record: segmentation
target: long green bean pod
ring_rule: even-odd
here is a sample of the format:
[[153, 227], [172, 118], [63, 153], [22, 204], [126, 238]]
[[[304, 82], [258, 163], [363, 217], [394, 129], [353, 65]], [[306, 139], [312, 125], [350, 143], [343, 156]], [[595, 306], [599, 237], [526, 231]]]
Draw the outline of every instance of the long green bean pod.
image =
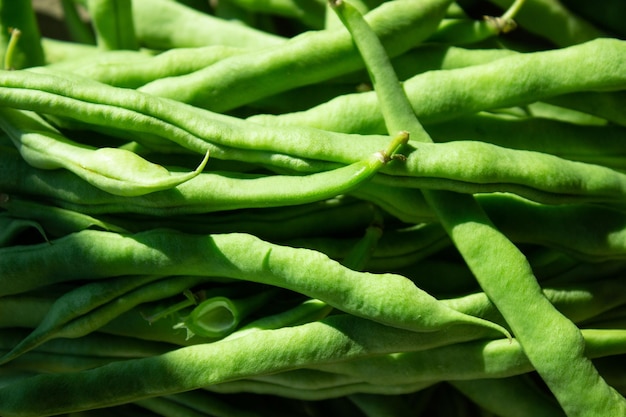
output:
[[132, 152], [116, 148], [94, 148], [79, 144], [64, 137], [55, 129], [35, 114], [3, 107], [0, 111], [0, 126], [10, 137], [26, 161], [35, 167], [43, 169], [51, 169], [66, 168], [91, 184], [111, 194], [123, 196], [135, 196], [172, 188], [200, 174], [208, 162], [209, 155], [207, 154], [196, 170], [188, 173], [172, 173], [160, 166], [149, 162]]
[[[447, 327], [455, 323], [472, 323], [497, 329], [501, 327], [447, 308], [402, 276], [391, 274], [371, 274], [352, 271], [318, 252], [270, 244], [246, 234], [200, 235], [189, 235], [167, 230], [158, 230], [127, 236], [111, 233], [85, 230], [45, 244], [0, 249], [0, 273], [3, 283], [1, 295], [18, 293], [46, 285], [86, 277], [97, 279], [118, 276], [152, 273], [158, 264], [158, 274], [170, 275], [179, 274], [204, 277], [222, 277], [262, 283], [292, 290], [323, 301], [340, 310], [367, 317], [386, 324], [421, 331], [429, 331]], [[431, 308], [434, 314], [424, 314]], [[106, 255], [101, 251], [107, 247]], [[67, 255], [59, 256], [60, 251]]]
[[96, 42], [99, 48], [106, 50], [116, 50], [120, 49], [137, 50], [139, 46], [135, 33], [132, 12], [132, 0], [87, 0], [87, 5], [96, 35]]
[[[533, 365], [556, 397], [568, 416], [622, 415], [626, 413], [626, 400], [604, 381], [585, 354], [584, 340], [579, 329], [556, 309], [544, 295], [524, 254], [494, 226], [483, 210], [472, 196], [436, 190], [423, 191], [425, 199], [437, 214], [446, 230], [481, 286], [503, 315]], [[346, 26], [350, 30], [372, 76], [388, 131], [395, 131], [401, 128], [418, 135], [421, 141], [432, 141], [416, 117], [380, 43], [358, 11], [341, 0], [333, 0], [332, 4]], [[534, 317], [540, 317], [544, 324], [539, 326], [534, 322], [529, 321], [525, 308], [532, 308]], [[576, 386], [572, 386], [571, 381], [583, 381]], [[490, 255], [492, 259], [485, 259], [485, 252]]]
[[[203, 70], [181, 77], [159, 80], [144, 86], [141, 90], [151, 94], [169, 98], [217, 111], [226, 111], [291, 88], [321, 81], [362, 68], [362, 62], [353, 46], [348, 33], [340, 27], [336, 30], [321, 31], [301, 35], [291, 39], [278, 47], [263, 49], [253, 53], [231, 57]], [[396, 2], [386, 2], [368, 14], [368, 19], [389, 48], [390, 54], [397, 55], [410, 49], [433, 32], [451, 0], [405, 0]]]
[[[414, 111], [425, 125], [442, 122], [481, 111], [517, 105], [575, 92], [592, 91], [621, 91], [626, 83], [623, 55], [626, 48], [626, 40], [600, 38], [566, 48], [530, 53], [516, 54], [480, 65], [444, 71], [432, 71], [417, 75], [402, 83]], [[258, 123], [310, 126], [326, 130], [357, 133], [380, 133], [386, 130], [375, 91], [341, 96], [306, 111], [276, 116], [261, 115], [248, 118]], [[506, 90], [500, 87], [507, 84]]]

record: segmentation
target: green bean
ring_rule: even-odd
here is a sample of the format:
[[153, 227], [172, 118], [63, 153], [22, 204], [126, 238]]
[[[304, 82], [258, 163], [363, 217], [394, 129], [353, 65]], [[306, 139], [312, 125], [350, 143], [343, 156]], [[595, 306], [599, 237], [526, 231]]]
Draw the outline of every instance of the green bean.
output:
[[[207, 173], [200, 175], [199, 182], [190, 184], [189, 192], [183, 188], [172, 189], [168, 194], [159, 194], [142, 202], [143, 196], [135, 197], [139, 200], [124, 198], [113, 199], [110, 194], [91, 189], [80, 183], [76, 184], [73, 190], [65, 194], [50, 189], [49, 197], [79, 203], [85, 210], [89, 204], [98, 212], [124, 211], [129, 209], [138, 212], [158, 212], [159, 208], [171, 214], [182, 203], [185, 212], [200, 212], [217, 211], [238, 208], [286, 206], [296, 204], [303, 204], [326, 199], [351, 191], [370, 178], [389, 161], [396, 148], [407, 139], [401, 135], [392, 140], [388, 149], [373, 153], [369, 158], [334, 170], [304, 176], [268, 176]], [[67, 178], [61, 175], [46, 177], [45, 181], [61, 182], [68, 186]], [[68, 183], [76, 182], [70, 179]], [[44, 188], [38, 189], [45, 192]]]
[[[253, 53], [231, 57], [203, 70], [184, 76], [156, 81], [146, 85], [139, 90], [155, 95], [172, 98], [176, 100], [217, 111], [226, 111], [274, 94], [299, 86], [311, 84], [362, 68], [362, 63], [345, 30], [338, 29], [304, 34], [291, 39], [278, 47], [270, 48]], [[451, 0], [428, 0], [420, 2], [420, 7], [415, 7], [414, 1], [387, 2], [374, 10], [367, 16], [378, 34], [382, 37], [392, 56], [400, 54], [411, 48], [424, 39], [433, 31]]]
[[[572, 108], [572, 103], [561, 103], [567, 106], [550, 104], [544, 101], [542, 102], [535, 102], [525, 106], [526, 113], [521, 117], [527, 117], [531, 116], [539, 118], [569, 123], [580, 126], [600, 126], [609, 127], [608, 120]], [[571, 94], [566, 94], [560, 98], [569, 96]], [[572, 94], [576, 95], [585, 94], [585, 93]], [[557, 100], [556, 98], [546, 100]]]
[[[444, 309], [438, 312], [439, 302], [420, 290], [404, 277], [391, 274], [375, 275], [351, 271], [317, 252], [269, 244], [249, 235], [231, 234], [206, 236], [186, 235], [172, 231], [158, 230], [129, 236], [85, 230], [54, 241], [52, 245], [46, 244], [0, 249], [3, 275], [3, 295], [14, 294], [45, 285], [80, 278], [98, 279], [122, 275], [144, 274], [159, 265], [159, 274], [170, 274], [221, 277], [239, 279], [282, 287], [324, 301], [338, 309], [392, 325], [418, 330], [432, 330], [456, 323], [473, 323], [487, 326], [491, 324]], [[432, 315], [423, 315], [423, 309], [432, 309]], [[23, 267], [34, 272], [22, 274]], [[20, 276], [20, 280], [12, 280], [11, 276]], [[103, 255], [107, 261], [102, 265]], [[372, 303], [363, 303], [366, 298]], [[379, 293], [384, 286], [384, 294]], [[65, 254], [59, 258], [60, 251]]]
[[97, 46], [104, 50], [113, 50], [122, 49], [135, 50], [139, 48], [139, 44], [135, 35], [132, 12], [132, 2], [129, 0], [87, 0], [87, 6], [92, 23], [95, 30], [96, 40]]
[[[377, 380], [392, 381], [395, 385], [423, 382], [432, 383], [449, 380], [467, 380], [491, 378], [504, 378], [532, 372], [534, 368], [517, 340], [511, 342], [504, 339], [485, 341], [473, 341], [418, 351], [374, 356], [331, 364], [322, 364], [306, 367], [310, 369], [328, 371], [358, 378], [371, 383]], [[582, 332], [586, 345], [586, 354], [591, 358], [605, 357], [624, 353], [624, 330], [583, 330]], [[584, 414], [587, 410], [578, 410]]]
[[129, 51], [114, 51], [115, 53], [102, 53], [95, 56], [79, 57], [75, 59], [66, 59], [58, 63], [35, 68], [30, 70], [44, 71], [67, 71], [114, 86], [129, 88], [137, 88], [154, 80], [167, 77], [180, 75], [189, 73], [213, 64], [227, 57], [242, 53], [242, 49], [233, 47], [215, 45], [211, 46], [192, 48], [177, 48], [154, 55], [142, 53], [129, 53]]
[[28, 328], [34, 328], [42, 321], [58, 295], [54, 290], [48, 290], [45, 295], [38, 292], [30, 292], [18, 295], [0, 297], [0, 324], [0, 328], [11, 328], [15, 327]]
[[[277, 314], [260, 318], [250, 323], [232, 335], [232, 338], [240, 337], [250, 332], [262, 329], [274, 329], [287, 326], [291, 326], [317, 320], [327, 316], [334, 309], [322, 301], [314, 299], [308, 299], [295, 307]], [[373, 220], [373, 222], [366, 230], [364, 235], [350, 251], [343, 260], [342, 264], [351, 269], [358, 271], [362, 271], [365, 265], [370, 258], [382, 235], [382, 220], [378, 214]]]
[[465, 17], [452, 19], [444, 19], [440, 24], [437, 30], [428, 40], [432, 42], [450, 43], [456, 45], [477, 43], [496, 36], [507, 33], [515, 29], [517, 25], [513, 19], [521, 7], [525, 0], [518, 0], [513, 2], [511, 6], [503, 15], [498, 17], [492, 16], [484, 16], [482, 20], [472, 20]]
[[[626, 164], [626, 156], [623, 138], [626, 131], [623, 127], [615, 126], [584, 126], [547, 119], [539, 117], [535, 114], [528, 118], [513, 118], [483, 113], [454, 120], [454, 124], [442, 123], [425, 127], [435, 142], [444, 142], [456, 140], [477, 140], [491, 143], [509, 148], [531, 150], [556, 155], [562, 158], [606, 166], [622, 170]], [[533, 137], [529, 142], [528, 137]]]
[[[178, 230], [187, 233], [202, 234], [240, 232], [252, 234], [262, 239], [274, 242], [281, 242], [298, 237], [310, 237], [328, 235], [352, 235], [360, 231], [372, 222], [376, 208], [370, 203], [345, 196], [304, 205], [265, 209], [252, 209], [233, 212], [216, 213], [212, 216], [194, 215], [156, 217], [125, 215], [103, 217], [102, 220], [117, 227], [123, 227], [129, 234], [161, 227]], [[4, 203], [8, 208], [12, 204], [8, 203]], [[82, 227], [73, 231], [81, 230], [86, 227]]]
[[[0, 357], [0, 363], [6, 363], [51, 339], [57, 337], [80, 337], [94, 330], [95, 319], [87, 316], [94, 311], [100, 309], [100, 313], [105, 310], [107, 304], [112, 303], [118, 298], [148, 283], [160, 279], [156, 276], [147, 275], [135, 277], [125, 277], [87, 284], [69, 292], [60, 297], [51, 307], [46, 316], [32, 332], [8, 352]], [[121, 310], [120, 306], [116, 306], [117, 310]], [[91, 325], [83, 324], [90, 321]], [[123, 303], [117, 300], [117, 304]]]
[[[349, 316], [338, 315], [329, 317], [323, 321], [296, 327], [254, 332], [247, 336], [227, 341], [185, 347], [159, 356], [111, 363], [105, 366], [79, 373], [40, 375], [0, 388], [0, 414], [7, 417], [57, 414], [87, 408], [97, 408], [128, 402], [136, 399], [180, 392], [254, 375], [266, 374], [304, 366], [350, 359], [379, 353], [396, 352], [405, 349], [415, 349], [417, 341], [423, 339], [438, 343], [448, 341], [448, 335], [443, 335], [438, 332], [418, 333], [403, 331]], [[466, 337], [476, 337], [476, 332], [459, 326], [458, 331]], [[38, 396], [43, 389], [49, 394], [35, 402], [28, 399], [32, 395]], [[316, 344], [307, 342], [312, 335], [316, 338]], [[100, 384], [103, 378], [110, 382], [105, 385]], [[506, 340], [504, 346], [515, 346]], [[65, 394], [57, 396], [57, 390], [61, 390]]]
[[[623, 284], [617, 279], [606, 279], [587, 283], [565, 285], [560, 287], [546, 286], [542, 289], [543, 293], [558, 310], [575, 323], [580, 323], [623, 305], [626, 301], [615, 294], [621, 294]], [[498, 312], [485, 293], [481, 292], [476, 292], [471, 294], [441, 301], [452, 308], [466, 314], [475, 316], [506, 325]]]
[[221, 45], [255, 49], [284, 44], [285, 39], [279, 36], [214, 17], [208, 14], [197, 11], [180, 3], [166, 0], [132, 0], [132, 10], [136, 35], [141, 45], [152, 49], [163, 50], [184, 47], [193, 47], [213, 45]]
[[[66, 91], [64, 96], [20, 88], [20, 94], [1, 96], [4, 104], [60, 114], [68, 108], [101, 126], [106, 118], [107, 125], [132, 122], [133, 129], [160, 135], [171, 134], [170, 139], [199, 152], [213, 151], [217, 148], [200, 137], [206, 137], [233, 146], [240, 146], [244, 149], [272, 149], [297, 157], [304, 155], [348, 164], [361, 156], [366, 144], [379, 147], [389, 139], [379, 136], [363, 136], [359, 139], [363, 145], [356, 151], [353, 145], [353, 136], [315, 130], [263, 128], [248, 129], [249, 125], [245, 122], [182, 105], [181, 113], [173, 112], [174, 102], [161, 100], [125, 89], [106, 88], [96, 83], [83, 83], [79, 92], [68, 87], [67, 80], [40, 74], [16, 75], [10, 71], [3, 74], [4, 82], [24, 86], [27, 77], [29, 87], [34, 89], [36, 84], [49, 90]], [[459, 142], [443, 144], [410, 143], [420, 152], [412, 152], [405, 163], [390, 165], [382, 171], [422, 178], [411, 186], [430, 188], [434, 187], [466, 192], [505, 191], [495, 185], [505, 183], [507, 190], [540, 201], [562, 202], [573, 201], [571, 194], [594, 195], [590, 201], [620, 199], [623, 195], [623, 174], [605, 168], [566, 161], [549, 155], [508, 150], [483, 143]], [[152, 115], [138, 114], [133, 110], [82, 102], [79, 107], [67, 93], [75, 91], [77, 96], [88, 97], [92, 100], [105, 100], [114, 105], [121, 105], [125, 98], [127, 106]], [[526, 168], [530, 164], [545, 173], [531, 175]], [[481, 154], [481, 158], [468, 162], [463, 154]], [[448, 178], [435, 179], [434, 183], [427, 177], [445, 174]], [[406, 183], [408, 177], [396, 178], [393, 183]], [[208, 123], [200, 123], [208, 116], [212, 120]], [[274, 139], [284, 133], [284, 137], [278, 142]], [[240, 136], [236, 133], [241, 130], [247, 133]], [[557, 198], [546, 191], [558, 193]], [[436, 164], [446, 164], [445, 170]], [[460, 183], [448, 179], [463, 179]], [[172, 121], [185, 128], [168, 123]], [[153, 116], [164, 118], [157, 121]], [[511, 176], [503, 179], [500, 175]], [[192, 113], [199, 118], [191, 118]], [[493, 63], [503, 62], [504, 58]]]
[[[34, 66], [42, 65], [45, 61], [40, 39], [40, 33], [33, 8], [32, 2], [25, 2], [3, 1], [0, 5], [0, 56], [5, 64], [4, 69], [21, 69]], [[11, 38], [15, 38], [12, 46], [11, 44]]]
[[183, 174], [170, 172], [160, 166], [151, 163], [131, 152], [114, 148], [90, 148], [67, 139], [33, 113], [27, 113], [3, 107], [0, 112], [0, 126], [7, 133], [26, 161], [34, 167], [44, 169], [66, 168], [88, 182], [109, 193], [122, 196], [135, 196], [172, 188], [198, 175], [204, 168], [208, 160], [208, 153], [195, 171]]
[[[522, 103], [527, 103], [576, 91], [615, 90], [623, 89], [625, 71], [620, 57], [626, 47], [626, 42], [614, 39], [598, 39], [582, 44], [556, 50], [512, 55], [486, 64], [446, 71], [433, 71], [415, 76], [404, 83], [405, 90], [410, 98], [413, 109], [425, 125], [441, 122], [483, 110], [505, 107]], [[310, 126], [326, 130], [357, 133], [380, 133], [385, 130], [375, 93], [373, 92], [339, 97], [324, 104], [304, 112], [275, 116], [262, 115], [250, 117], [251, 122], [272, 124]], [[500, 89], [500, 85], [509, 85], [508, 89]]]
[[[542, 293], [527, 259], [502, 233], [498, 231], [484, 212], [471, 196], [438, 191], [423, 191], [425, 199], [438, 215], [443, 225], [482, 287], [496, 305], [519, 340], [530, 360], [567, 413], [573, 415], [626, 412], [626, 401], [603, 380], [584, 353], [583, 338], [578, 328], [558, 311]], [[416, 117], [376, 35], [357, 11], [341, 1], [332, 2], [338, 14], [351, 33], [372, 76], [388, 131], [395, 131], [403, 127], [426, 142], [431, 140]], [[520, 309], [531, 305], [537, 314], [545, 320], [546, 328], [528, 322], [526, 314], [521, 314]], [[503, 284], [499, 279], [504, 268], [515, 277], [515, 285]], [[595, 389], [589, 390], [587, 386], [569, 387], [569, 382], [580, 379], [593, 382]], [[543, 342], [549, 339], [555, 331], [559, 331], [558, 343], [549, 346]], [[483, 256], [484, 250], [500, 257], [488, 263]], [[590, 409], [581, 413], [581, 404]], [[571, 367], [564, 372], [566, 365]]]
[[[564, 205], [560, 206], [538, 205], [523, 200], [509, 199], [500, 199], [496, 197], [482, 200], [482, 205], [496, 226], [506, 234], [512, 240], [519, 243], [535, 243], [561, 250], [575, 258], [596, 262], [623, 259], [626, 242], [626, 217], [622, 210], [605, 207], [597, 207], [590, 205]], [[563, 230], [562, 225], [565, 220], [569, 226]], [[505, 213], [498, 209], [506, 207], [509, 212]], [[513, 203], [507, 205], [505, 201]], [[531, 224], [526, 222], [532, 219]]]
[[317, 321], [327, 316], [332, 309], [332, 307], [322, 301], [314, 299], [309, 299], [288, 310], [276, 314], [263, 317], [255, 320], [240, 328], [223, 339], [228, 340], [244, 336], [249, 333], [261, 330], [275, 329]]
[[420, 382], [412, 384], [388, 385], [384, 385], [361, 382], [356, 382], [314, 390], [310, 389], [298, 389], [287, 386], [252, 380], [238, 380], [218, 384], [205, 388], [213, 392], [226, 394], [241, 393], [251, 393], [265, 395], [278, 395], [282, 397], [307, 401], [318, 401], [338, 398], [358, 393], [389, 395], [399, 395], [411, 393], [430, 387], [433, 383], [429, 382]]
[[79, 355], [32, 351], [12, 362], [2, 366], [11, 369], [37, 373], [69, 373], [91, 369], [102, 366], [115, 361], [115, 357], [95, 357]]

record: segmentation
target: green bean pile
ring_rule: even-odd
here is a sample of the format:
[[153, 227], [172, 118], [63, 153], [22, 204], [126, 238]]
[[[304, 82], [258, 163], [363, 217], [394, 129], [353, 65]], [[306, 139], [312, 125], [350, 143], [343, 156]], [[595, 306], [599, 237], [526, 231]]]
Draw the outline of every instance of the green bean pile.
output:
[[31, 2], [0, 0], [0, 170], [0, 417], [68, 416], [258, 417], [267, 416], [626, 417], [626, 63], [626, 2], [609, 0], [594, 8], [587, 0], [222, 0], [218, 2], [159, 0], [63, 0], [64, 22], [70, 39], [42, 37]]

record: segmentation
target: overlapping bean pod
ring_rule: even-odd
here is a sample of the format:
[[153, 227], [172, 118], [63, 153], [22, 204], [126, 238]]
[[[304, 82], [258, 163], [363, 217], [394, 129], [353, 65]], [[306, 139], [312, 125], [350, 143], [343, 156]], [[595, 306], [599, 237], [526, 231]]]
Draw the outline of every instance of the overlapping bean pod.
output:
[[[613, 32], [596, 19], [593, 24], [548, 0], [493, 1], [523, 29], [541, 37], [522, 44], [488, 20], [474, 19], [470, 7], [446, 0], [356, 1], [364, 19], [336, 0], [323, 12], [323, 1], [310, 2], [310, 15], [299, 2], [253, 2], [221, 0], [218, 5], [138, 0], [118, 20], [96, 15], [99, 7], [115, 7], [114, 1], [79, 1], [93, 13], [96, 39], [112, 48], [152, 48], [96, 54], [95, 46], [40, 39], [49, 66], [0, 73], [1, 122], [7, 135], [0, 137], [0, 410], [1, 416], [96, 415], [100, 412], [121, 415], [396, 415], [471, 415], [488, 412], [507, 416], [621, 414], [625, 389], [619, 372], [625, 349], [623, 283], [625, 243], [623, 125], [624, 41], [594, 38]], [[347, 9], [347, 33], [329, 7]], [[6, 67], [22, 67], [19, 55], [9, 54]], [[125, 24], [122, 39], [116, 29], [132, 13], [134, 28]], [[285, 32], [266, 24], [290, 20]], [[91, 41], [74, 20], [74, 34]], [[397, 72], [411, 101], [407, 101], [393, 72]], [[558, 28], [564, 21], [572, 26], [568, 34]], [[395, 71], [383, 68], [390, 54]], [[388, 50], [376, 49], [379, 35]], [[240, 303], [250, 315], [236, 314]], [[533, 380], [542, 377], [549, 390]], [[211, 160], [196, 168], [207, 153]]]

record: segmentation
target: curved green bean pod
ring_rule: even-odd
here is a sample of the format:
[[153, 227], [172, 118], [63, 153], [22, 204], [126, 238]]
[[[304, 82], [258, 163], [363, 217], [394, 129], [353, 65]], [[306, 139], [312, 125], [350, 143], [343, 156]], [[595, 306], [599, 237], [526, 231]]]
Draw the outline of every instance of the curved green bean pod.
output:
[[[435, 211], [451, 238], [483, 289], [494, 302], [519, 340], [530, 360], [567, 413], [571, 415], [626, 414], [626, 400], [604, 381], [585, 354], [583, 337], [579, 329], [556, 309], [542, 293], [527, 259], [492, 223], [475, 199], [470, 196], [436, 190], [423, 191], [425, 199]], [[432, 141], [416, 117], [380, 42], [359, 13], [341, 0], [333, 0], [334, 9], [350, 31], [357, 46], [361, 52], [372, 77], [388, 131], [395, 131], [402, 127], [417, 135], [420, 141]], [[521, 308], [533, 307], [533, 313], [545, 320], [545, 328], [529, 322], [526, 313], [521, 313]], [[584, 386], [570, 387], [569, 382], [582, 379], [587, 382]], [[546, 344], [555, 331], [559, 333], [556, 343]], [[500, 278], [504, 274], [515, 284], [503, 284]], [[494, 255], [493, 261], [486, 261], [484, 252]], [[589, 381], [593, 384], [593, 388], [586, 386]]]
[[[428, 331], [458, 323], [470, 323], [490, 327], [490, 323], [443, 308], [438, 301], [416, 287], [406, 277], [390, 274], [377, 275], [356, 272], [344, 267], [318, 252], [270, 244], [246, 234], [230, 234], [206, 236], [188, 235], [166, 230], [159, 230], [128, 236], [105, 232], [85, 230], [54, 241], [50, 244], [6, 248], [0, 249], [0, 269], [3, 283], [1, 295], [19, 293], [48, 284], [80, 278], [100, 279], [113, 276], [152, 273], [157, 265], [160, 274], [223, 277], [262, 283], [292, 290], [326, 302], [335, 308], [387, 324], [403, 328]], [[424, 310], [432, 311], [425, 315]]]
[[[9, 351], [0, 357], [0, 365], [8, 362], [49, 340], [55, 337], [63, 337], [64, 333], [68, 337], [80, 337], [95, 329], [85, 326], [76, 326], [75, 322], [85, 321], [85, 316], [118, 298], [146, 284], [162, 277], [148, 275], [135, 277], [125, 277], [92, 283], [79, 287], [61, 296], [51, 307], [46, 316], [32, 332]], [[78, 332], [67, 331], [63, 328], [69, 328], [73, 325], [79, 328]]]
[[[0, 414], [7, 417], [45, 416], [84, 409], [110, 406], [148, 397], [171, 394], [256, 375], [260, 375], [317, 364], [328, 363], [408, 349], [415, 349], [420, 339], [444, 341], [451, 335], [442, 335], [438, 332], [421, 333], [407, 332], [349, 316], [338, 315], [329, 317], [322, 322], [317, 322], [295, 327], [255, 332], [245, 337], [209, 344], [194, 345], [153, 357], [111, 363], [105, 366], [78, 373], [40, 375], [0, 388]], [[518, 346], [505, 340], [504, 346]], [[314, 337], [317, 343], [310, 343], [310, 337]], [[39, 396], [42, 391], [48, 392], [45, 397]]]
[[[156, 81], [146, 85], [140, 90], [151, 94], [169, 98], [217, 111], [225, 111], [292, 88], [321, 81], [362, 68], [362, 62], [351, 41], [349, 34], [340, 28], [336, 30], [320, 31], [314, 33], [307, 33], [293, 38], [276, 48], [270, 48], [253, 53], [231, 57], [203, 70], [184, 76]], [[413, 47], [435, 30], [451, 0], [407, 0], [384, 3], [367, 15], [369, 20], [384, 41], [392, 56], [400, 54]]]
[[[442, 122], [484, 110], [528, 103], [573, 92], [601, 90], [606, 91], [623, 89], [626, 83], [623, 55], [626, 48], [626, 41], [614, 39], [597, 39], [582, 44], [555, 50], [511, 55], [485, 64], [445, 71], [433, 71], [417, 75], [404, 83], [404, 88], [418, 117], [425, 125]], [[307, 111], [275, 116], [264, 115], [252, 116], [248, 120], [263, 124], [311, 126], [325, 130], [356, 133], [380, 133], [386, 131], [375, 92], [341, 96]], [[510, 86], [502, 90], [501, 85]]]
[[609, 121], [621, 126], [626, 126], [626, 117], [619, 110], [626, 102], [626, 92], [622, 91], [617, 91], [613, 92], [577, 92], [557, 96], [546, 99], [546, 102], [569, 109], [571, 109], [601, 118]]
[[[74, 59], [67, 59], [55, 64], [49, 64], [43, 67], [31, 68], [30, 71], [64, 71], [74, 73], [110, 85], [127, 88], [137, 88], [157, 79], [190, 73], [215, 63], [227, 57], [242, 53], [242, 48], [215, 45], [211, 46], [192, 48], [178, 48], [166, 51], [153, 56], [141, 52], [132, 54], [127, 51], [114, 51], [115, 54], [101, 53], [96, 56], [81, 56]], [[121, 56], [120, 52], [125, 52]]]
[[[384, 147], [389, 138], [381, 136], [362, 136], [358, 139], [362, 146], [354, 147], [355, 135], [343, 135], [319, 130], [250, 126], [247, 122], [193, 108], [180, 103], [180, 113], [175, 103], [129, 90], [103, 86], [97, 83], [81, 83], [81, 89], [69, 86], [69, 80], [42, 74], [3, 72], [0, 77], [0, 83], [5, 85], [0, 100], [3, 104], [48, 113], [64, 114], [73, 112], [78, 117], [83, 117], [91, 123], [119, 128], [123, 125], [131, 132], [138, 132], [163, 136], [197, 152], [218, 151], [220, 146], [233, 147], [257, 152], [270, 150], [298, 158], [305, 156], [328, 161], [346, 164], [365, 157], [369, 145], [372, 149]], [[381, 171], [401, 175], [392, 179], [395, 184], [404, 184], [421, 188], [442, 188], [461, 192], [510, 191], [539, 201], [556, 202], [576, 201], [578, 193], [590, 201], [623, 200], [626, 175], [607, 168], [568, 161], [550, 155], [502, 148], [479, 142], [459, 141], [452, 143], [436, 144], [412, 142], [414, 149], [403, 164], [390, 164]], [[90, 101], [77, 103], [69, 94]], [[228, 151], [222, 148], [222, 155], [238, 151], [230, 147]], [[480, 156], [469, 161], [465, 158], [468, 154]], [[536, 171], [532, 176], [528, 169], [529, 163]], [[412, 177], [423, 177], [411, 184]], [[503, 62], [504, 58], [493, 63]]]
[[[524, 374], [535, 370], [521, 346], [517, 340], [509, 341], [501, 339], [485, 341], [472, 341], [417, 351], [373, 356], [369, 358], [361, 358], [350, 361], [343, 361], [331, 364], [321, 364], [304, 368], [330, 372], [358, 378], [365, 382], [373, 383], [381, 380], [390, 381], [397, 385], [424, 382], [432, 383], [450, 380], [468, 380], [490, 378], [504, 378]], [[601, 330], [583, 329], [581, 332], [584, 336], [586, 354], [591, 358], [598, 358], [622, 354], [626, 349], [625, 341], [626, 330]], [[566, 410], [567, 416], [579, 414]], [[584, 415], [589, 410], [577, 410]], [[599, 401], [606, 400], [606, 397], [599, 397]]]
[[[334, 197], [357, 188], [360, 184], [369, 179], [389, 161], [397, 148], [408, 140], [405, 135], [399, 135], [391, 141], [387, 148], [372, 154], [366, 159], [337, 169], [304, 176], [262, 176], [246, 175], [242, 177], [227, 173], [218, 174], [212, 173], [201, 174], [201, 182], [190, 184], [195, 191], [189, 192], [181, 188], [171, 189], [169, 195], [156, 196], [154, 202], [141, 202], [142, 196], [137, 200], [119, 197], [116, 201], [112, 200], [108, 193], [98, 193], [79, 183], [75, 186], [81, 188], [87, 193], [74, 190], [66, 195], [81, 205], [84, 210], [89, 204], [98, 211], [117, 211], [122, 207], [135, 211], [143, 211], [138, 207], [145, 206], [144, 211], [150, 212], [152, 208], [164, 207], [166, 212], [173, 213], [181, 202], [186, 207], [185, 212], [201, 212], [218, 211], [239, 208], [283, 206], [308, 203]], [[56, 190], [51, 190], [49, 197], [65, 199], [63, 195]], [[196, 206], [195, 210], [190, 210], [191, 206]], [[52, 180], [56, 178], [49, 176], [47, 178]]]
[[194, 335], [212, 338], [222, 338], [232, 333], [246, 317], [267, 303], [269, 298], [275, 294], [275, 291], [266, 291], [243, 298], [239, 298], [235, 299], [227, 297], [221, 296], [212, 297], [203, 301], [195, 307], [189, 315], [184, 319], [179, 327], [187, 329], [188, 339]]
[[398, 395], [414, 393], [429, 387], [433, 385], [433, 382], [420, 382], [412, 384], [385, 385], [356, 381], [356, 382], [313, 390], [311, 389], [299, 389], [288, 386], [275, 384], [269, 382], [244, 379], [209, 386], [204, 388], [212, 392], [229, 394], [236, 393], [251, 393], [269, 395], [278, 395], [282, 397], [287, 398], [310, 401], [315, 401], [338, 398], [349, 395], [362, 393], [369, 394], [392, 395]]
[[34, 114], [3, 107], [0, 111], [0, 127], [7, 133], [18, 149], [23, 158], [34, 167], [44, 169], [53, 169], [64, 168], [69, 170], [96, 187], [114, 195], [125, 196], [136, 196], [171, 188], [183, 183], [200, 174], [208, 161], [208, 152], [196, 170], [188, 173], [173, 173], [160, 166], [147, 161], [132, 152], [114, 148], [91, 148], [68, 139], [38, 116]]
[[626, 165], [626, 144], [624, 140], [626, 131], [623, 127], [611, 125], [604, 126], [580, 125], [539, 117], [518, 118], [506, 117], [484, 113], [455, 119], [453, 123], [439, 123], [425, 127], [435, 142], [445, 142], [457, 140], [473, 140], [491, 143], [508, 148], [523, 149], [552, 154], [562, 158], [606, 166], [615, 169], [624, 169]]

